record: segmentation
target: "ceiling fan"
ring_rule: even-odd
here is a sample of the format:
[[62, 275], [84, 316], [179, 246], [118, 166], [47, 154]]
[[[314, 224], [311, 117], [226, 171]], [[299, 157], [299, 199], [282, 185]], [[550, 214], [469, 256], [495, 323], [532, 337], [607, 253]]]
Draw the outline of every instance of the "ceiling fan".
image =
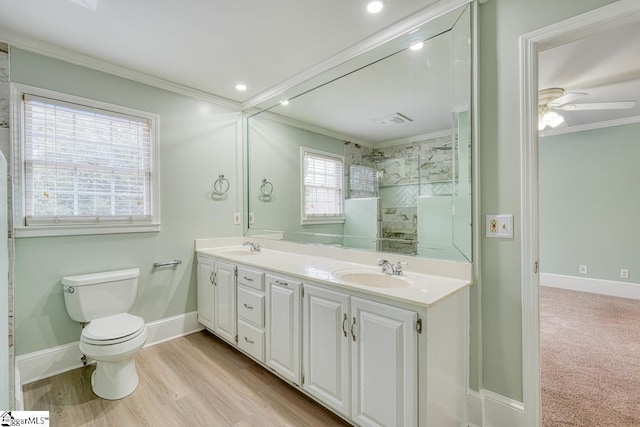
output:
[[628, 109], [632, 108], [636, 105], [636, 101], [622, 101], [604, 102], [582, 103], [572, 103], [576, 100], [589, 94], [581, 92], [570, 92], [565, 94], [564, 89], [560, 88], [549, 88], [539, 91], [539, 130], [543, 130], [548, 126], [552, 128], [565, 124], [565, 119], [558, 111], [578, 111], [601, 110], [609, 110]]

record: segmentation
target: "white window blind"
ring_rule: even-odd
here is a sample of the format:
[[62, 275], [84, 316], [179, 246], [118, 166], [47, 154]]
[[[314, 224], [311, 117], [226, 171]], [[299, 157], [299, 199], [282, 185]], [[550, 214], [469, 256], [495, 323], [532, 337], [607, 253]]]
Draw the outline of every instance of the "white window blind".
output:
[[343, 159], [339, 156], [303, 148], [302, 153], [303, 183], [303, 222], [328, 221], [343, 219]]
[[150, 119], [33, 95], [23, 94], [24, 154], [24, 193], [25, 225], [101, 224], [106, 223], [149, 223], [153, 220], [151, 189], [152, 158], [151, 147], [152, 124]]

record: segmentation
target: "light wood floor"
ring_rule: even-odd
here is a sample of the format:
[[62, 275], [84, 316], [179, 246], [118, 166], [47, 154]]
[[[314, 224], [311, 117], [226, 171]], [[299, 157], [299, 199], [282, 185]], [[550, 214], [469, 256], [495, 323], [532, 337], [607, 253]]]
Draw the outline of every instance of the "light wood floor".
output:
[[102, 400], [92, 393], [90, 379], [95, 366], [89, 366], [32, 383], [24, 386], [25, 410], [49, 410], [52, 426], [292, 426], [349, 426], [345, 422], [225, 343], [206, 332], [200, 332], [141, 350], [135, 357], [140, 382], [135, 392], [126, 398], [118, 401]]

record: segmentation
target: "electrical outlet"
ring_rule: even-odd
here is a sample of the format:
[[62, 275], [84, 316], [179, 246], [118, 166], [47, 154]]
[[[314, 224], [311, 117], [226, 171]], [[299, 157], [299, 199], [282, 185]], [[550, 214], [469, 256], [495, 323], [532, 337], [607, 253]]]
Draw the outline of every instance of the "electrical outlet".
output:
[[250, 212], [248, 217], [249, 219], [249, 224], [254, 224], [255, 220], [255, 217], [253, 212]]
[[241, 217], [240, 213], [235, 212], [233, 218], [233, 224], [236, 225], [240, 225], [241, 221]]
[[629, 270], [627, 269], [621, 269], [620, 272], [620, 278], [625, 279], [629, 279]]
[[513, 238], [513, 215], [509, 214], [502, 214], [500, 215], [486, 215], [486, 237], [509, 238]]
[[579, 274], [587, 275], [588, 273], [588, 269], [587, 265], [579, 265]]

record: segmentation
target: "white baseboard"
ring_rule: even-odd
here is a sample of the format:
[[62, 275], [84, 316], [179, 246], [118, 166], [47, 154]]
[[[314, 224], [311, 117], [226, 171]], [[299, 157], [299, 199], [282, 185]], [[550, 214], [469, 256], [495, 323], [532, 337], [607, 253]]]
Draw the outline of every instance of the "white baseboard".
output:
[[14, 392], [15, 410], [20, 411], [24, 411], [24, 406], [23, 393], [22, 386], [20, 380], [20, 373], [17, 365], [15, 366], [14, 385]]
[[178, 315], [152, 322], [147, 323], [148, 334], [149, 334], [145, 347], [154, 345], [179, 337], [203, 330], [205, 328], [197, 321], [197, 311], [187, 313]]
[[483, 389], [479, 392], [468, 390], [468, 423], [469, 427], [524, 427], [524, 409], [522, 403], [508, 398], [488, 390]]
[[544, 273], [540, 273], [540, 285], [550, 287], [607, 295], [611, 296], [635, 299], [640, 299], [640, 284], [629, 282], [624, 282], [598, 279], [545, 273]]
[[[16, 366], [22, 384], [26, 384], [78, 368], [83, 366], [81, 359], [82, 355], [79, 349], [79, 341], [50, 348], [16, 357]], [[193, 333], [204, 329], [197, 321], [197, 312], [191, 312], [148, 323], [147, 327], [149, 336], [144, 347], [154, 345], [175, 338]]]
[[482, 400], [479, 392], [469, 389], [468, 392], [467, 407], [468, 405], [468, 427], [482, 427], [483, 423], [482, 418]]

